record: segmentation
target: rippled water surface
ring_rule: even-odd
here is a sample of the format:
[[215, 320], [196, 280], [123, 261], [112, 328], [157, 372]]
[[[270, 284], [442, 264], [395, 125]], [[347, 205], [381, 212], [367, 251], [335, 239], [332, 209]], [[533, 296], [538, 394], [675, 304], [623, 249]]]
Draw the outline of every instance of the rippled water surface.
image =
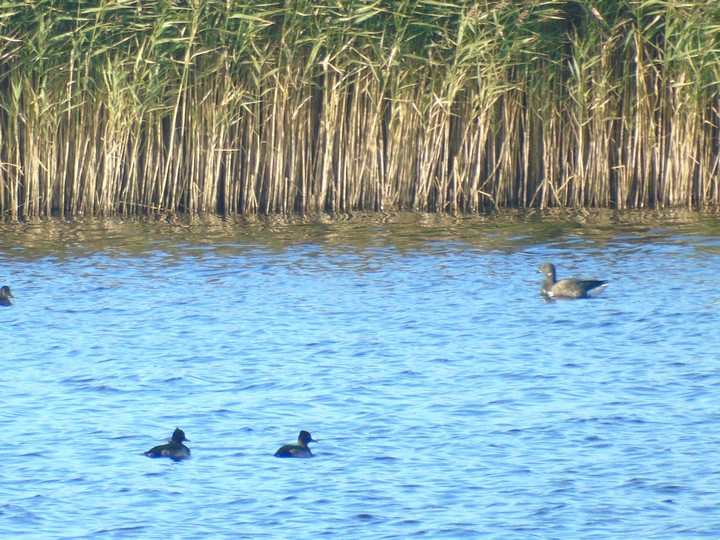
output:
[[[49, 538], [460, 538], [720, 538], [720, 224], [716, 218], [601, 214], [568, 218], [395, 216], [344, 220], [124, 223], [120, 221], [0, 225], [0, 281], [12, 286], [15, 305], [1, 308], [0, 391], [0, 530], [3, 536]], [[548, 303], [540, 299], [538, 265], [555, 261], [560, 276], [609, 278], [611, 285], [599, 299]], [[142, 452], [167, 439], [177, 425], [186, 431], [194, 457], [182, 462], [145, 458]], [[313, 460], [274, 459], [276, 447], [295, 439], [302, 428], [318, 439]]]

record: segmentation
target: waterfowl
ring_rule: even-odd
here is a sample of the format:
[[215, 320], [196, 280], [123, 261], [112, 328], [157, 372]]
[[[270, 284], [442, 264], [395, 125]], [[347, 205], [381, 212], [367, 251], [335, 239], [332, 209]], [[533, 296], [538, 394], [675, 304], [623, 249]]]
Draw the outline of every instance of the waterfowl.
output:
[[5, 285], [0, 288], [0, 306], [11, 306], [12, 304], [9, 298], [13, 298], [11, 291], [9, 286]]
[[183, 444], [184, 441], [190, 441], [185, 436], [184, 431], [179, 428], [176, 428], [167, 444], [159, 445], [144, 453], [146, 456], [154, 458], [159, 457], [169, 457], [174, 460], [179, 460], [190, 457], [191, 453], [190, 449]]
[[297, 444], [286, 444], [279, 448], [274, 455], [275, 457], [290, 458], [301, 458], [314, 457], [308, 445], [309, 442], [319, 442], [312, 438], [310, 432], [303, 430], [299, 434]]
[[608, 282], [604, 280], [586, 280], [571, 278], [556, 281], [556, 270], [554, 265], [550, 263], [545, 263], [540, 267], [539, 271], [547, 276], [542, 285], [541, 293], [548, 298], [583, 298], [594, 297], [598, 295], [608, 286]]

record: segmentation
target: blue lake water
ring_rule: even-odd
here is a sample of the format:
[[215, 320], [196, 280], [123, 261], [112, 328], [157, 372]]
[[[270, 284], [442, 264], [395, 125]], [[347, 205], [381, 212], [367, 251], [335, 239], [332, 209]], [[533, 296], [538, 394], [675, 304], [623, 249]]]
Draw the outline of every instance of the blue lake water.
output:
[[[605, 538], [720, 538], [720, 222], [717, 218], [599, 214], [567, 218], [396, 216], [342, 220], [276, 220], [128, 223], [120, 221], [0, 225], [0, 281], [13, 287], [14, 306], [1, 307], [0, 391], [0, 532], [3, 537], [54, 538]], [[540, 263], [555, 262], [559, 275], [609, 279], [612, 283], [599, 299], [546, 303], [540, 296]], [[146, 458], [142, 452], [166, 440], [177, 425], [186, 431], [193, 458], [181, 462]], [[312, 460], [274, 459], [278, 446], [296, 440], [300, 428], [317, 438]]]

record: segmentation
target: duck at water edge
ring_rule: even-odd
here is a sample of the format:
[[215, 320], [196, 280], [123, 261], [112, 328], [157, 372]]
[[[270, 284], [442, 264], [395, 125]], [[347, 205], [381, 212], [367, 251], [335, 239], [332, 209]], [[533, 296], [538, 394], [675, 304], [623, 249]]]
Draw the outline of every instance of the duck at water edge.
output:
[[11, 292], [10, 286], [5, 285], [0, 288], [0, 306], [10, 306], [13, 304], [9, 299], [14, 297]]

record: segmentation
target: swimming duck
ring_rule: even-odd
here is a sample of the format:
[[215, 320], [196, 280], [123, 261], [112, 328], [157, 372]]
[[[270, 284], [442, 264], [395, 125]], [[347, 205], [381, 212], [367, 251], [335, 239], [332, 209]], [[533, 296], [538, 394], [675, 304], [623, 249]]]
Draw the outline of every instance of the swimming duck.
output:
[[167, 444], [155, 446], [150, 450], [145, 452], [145, 456], [154, 458], [159, 457], [169, 457], [175, 461], [190, 457], [191, 453], [189, 448], [182, 444], [184, 440], [190, 442], [185, 436], [184, 431], [179, 428], [176, 428], [172, 435], [172, 437]]
[[10, 287], [6, 285], [0, 288], [0, 306], [11, 306], [12, 304], [9, 298], [12, 298], [13, 296], [11, 292]]
[[309, 442], [319, 442], [312, 438], [310, 432], [303, 430], [299, 434], [297, 444], [286, 444], [279, 448], [274, 455], [275, 457], [290, 458], [301, 458], [314, 457], [308, 445]]
[[555, 266], [550, 263], [545, 263], [540, 267], [539, 271], [547, 276], [542, 285], [541, 293], [548, 298], [583, 298], [594, 297], [598, 295], [608, 286], [608, 282], [603, 280], [584, 280], [572, 278], [564, 279], [556, 282], [556, 273]]

